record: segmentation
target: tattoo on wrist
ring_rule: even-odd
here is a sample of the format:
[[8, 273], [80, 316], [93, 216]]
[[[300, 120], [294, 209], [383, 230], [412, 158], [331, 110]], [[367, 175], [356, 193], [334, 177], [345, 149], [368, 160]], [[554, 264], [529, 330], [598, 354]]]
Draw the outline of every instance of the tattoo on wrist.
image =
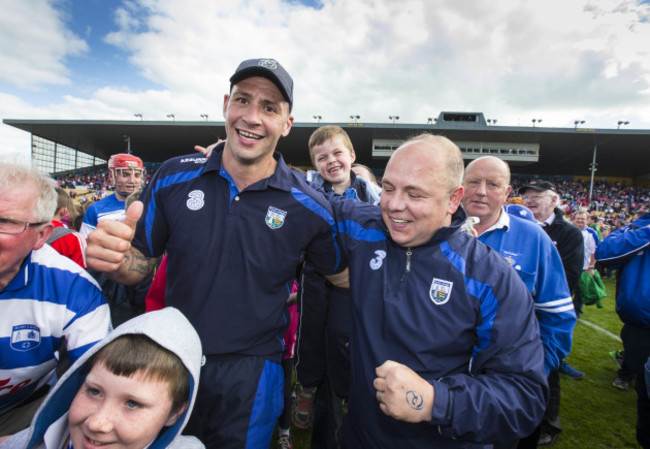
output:
[[126, 254], [125, 259], [125, 264], [127, 267], [127, 271], [140, 273], [147, 274], [152, 270], [156, 263], [157, 259], [153, 258], [148, 258], [143, 255], [138, 251], [131, 250]]
[[405, 397], [406, 401], [410, 408], [414, 410], [422, 410], [424, 400], [423, 396], [412, 390], [406, 392]]

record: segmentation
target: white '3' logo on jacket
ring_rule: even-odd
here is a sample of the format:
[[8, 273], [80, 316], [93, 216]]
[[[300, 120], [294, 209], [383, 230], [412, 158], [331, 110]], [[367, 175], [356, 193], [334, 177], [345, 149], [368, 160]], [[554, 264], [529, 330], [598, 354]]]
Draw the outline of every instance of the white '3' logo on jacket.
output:
[[383, 260], [386, 256], [386, 252], [382, 250], [377, 250], [373, 253], [377, 256], [370, 260], [370, 268], [373, 270], [377, 270], [382, 267], [383, 261]]

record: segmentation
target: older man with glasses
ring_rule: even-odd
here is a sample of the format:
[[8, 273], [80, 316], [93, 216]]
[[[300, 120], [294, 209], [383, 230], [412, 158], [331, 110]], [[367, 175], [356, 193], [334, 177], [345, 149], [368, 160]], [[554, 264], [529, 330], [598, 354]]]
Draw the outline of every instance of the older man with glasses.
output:
[[69, 360], [73, 362], [90, 347], [105, 336], [111, 328], [108, 307], [98, 285], [81, 267], [46, 244], [53, 230], [52, 220], [57, 203], [54, 181], [31, 168], [7, 163], [0, 163], [0, 439], [28, 427], [32, 417], [56, 377], [58, 353], [65, 339]]

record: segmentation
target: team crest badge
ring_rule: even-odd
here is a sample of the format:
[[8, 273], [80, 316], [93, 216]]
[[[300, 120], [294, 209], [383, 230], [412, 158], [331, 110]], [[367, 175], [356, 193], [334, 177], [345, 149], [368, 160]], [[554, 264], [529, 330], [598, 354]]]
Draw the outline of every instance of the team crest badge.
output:
[[277, 229], [281, 227], [284, 223], [287, 213], [287, 212], [269, 205], [266, 216], [265, 221], [268, 227], [272, 229]]
[[449, 300], [453, 286], [453, 282], [451, 282], [435, 278], [433, 278], [432, 283], [430, 289], [430, 297], [434, 304], [439, 305], [445, 304]]
[[13, 326], [11, 336], [10, 347], [15, 350], [23, 352], [36, 348], [40, 345], [41, 339], [40, 328], [34, 325], [28, 324], [22, 324], [24, 325]]

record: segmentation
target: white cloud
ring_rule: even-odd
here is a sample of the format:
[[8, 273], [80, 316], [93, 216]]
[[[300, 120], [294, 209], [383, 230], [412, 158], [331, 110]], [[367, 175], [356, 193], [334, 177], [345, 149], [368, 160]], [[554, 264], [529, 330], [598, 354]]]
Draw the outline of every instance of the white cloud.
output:
[[[531, 125], [531, 118], [543, 118], [543, 126], [572, 127], [574, 119], [584, 119], [590, 127], [615, 127], [618, 119], [630, 120], [630, 128], [650, 128], [650, 61], [646, 42], [650, 42], [650, 5], [628, 0], [548, 0], [544, 2], [513, 0], [499, 2], [440, 0], [356, 0], [326, 0], [319, 10], [280, 0], [205, 1], [201, 0], [130, 0], [123, 3], [108, 20], [115, 22], [115, 29], [104, 40], [130, 55], [128, 62], [143, 76], [162, 89], [140, 91], [105, 80], [104, 86], [87, 94], [84, 86], [49, 107], [10, 109], [0, 105], [0, 112], [6, 117], [100, 119], [132, 119], [135, 112], [143, 113], [145, 120], [166, 120], [166, 114], [175, 113], [177, 120], [198, 120], [201, 113], [208, 113], [211, 120], [220, 120], [223, 95], [228, 90], [228, 78], [241, 60], [256, 57], [275, 57], [291, 72], [295, 82], [295, 120], [312, 121], [313, 114], [323, 115], [323, 121], [346, 122], [354, 112], [367, 122], [388, 122], [388, 115], [400, 115], [400, 123], [424, 123], [442, 110], [477, 111], [499, 120], [499, 125]], [[44, 50], [44, 38], [29, 40], [15, 63], [38, 68], [41, 76], [24, 76], [31, 87], [66, 81], [65, 57], [85, 51], [84, 42], [70, 34], [56, 9], [41, 0], [33, 3], [57, 25], [43, 26], [40, 34], [55, 42]], [[0, 19], [17, 30], [32, 16], [19, 0], [0, 0], [16, 6], [12, 19]], [[0, 79], [16, 78], [1, 64]], [[0, 40], [3, 49], [11, 44]]]
[[61, 13], [54, 6], [51, 1], [43, 0], [1, 0], [0, 5], [1, 12], [0, 17], [0, 80], [23, 89], [33, 89], [45, 85], [69, 83], [69, 71], [65, 65], [65, 58], [82, 54], [88, 50], [87, 43], [67, 29]]

